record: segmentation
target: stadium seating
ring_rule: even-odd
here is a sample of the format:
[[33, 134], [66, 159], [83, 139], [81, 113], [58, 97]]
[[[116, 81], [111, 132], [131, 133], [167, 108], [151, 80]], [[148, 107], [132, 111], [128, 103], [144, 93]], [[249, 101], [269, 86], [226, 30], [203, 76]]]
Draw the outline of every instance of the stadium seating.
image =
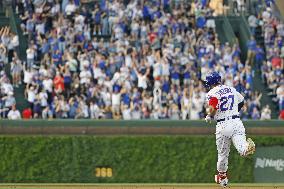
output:
[[[51, 118], [136, 119], [202, 119], [204, 115], [205, 89], [201, 82], [207, 72], [214, 70], [222, 73], [226, 84], [233, 85], [246, 96], [246, 102], [245, 109], [241, 116], [245, 119], [260, 119], [262, 108], [269, 104], [272, 112], [276, 112], [271, 97], [268, 96], [264, 86], [259, 79], [261, 75], [257, 67], [247, 62], [247, 43], [250, 39], [249, 27], [246, 22], [246, 15], [238, 16], [227, 16], [211, 17], [215, 11], [220, 13], [225, 10], [213, 10], [219, 2], [200, 1], [163, 1], [161, 5], [156, 0], [146, 1], [142, 4], [131, 1], [124, 4], [118, 1], [108, 1], [103, 0], [84, 4], [78, 4], [79, 1], [71, 1], [61, 5], [55, 3], [35, 4], [33, 10], [28, 3], [15, 5], [14, 10], [17, 15], [15, 21], [20, 43], [18, 55], [22, 61], [24, 76], [23, 81], [26, 85], [15, 86], [17, 106], [21, 110], [28, 108], [32, 109], [34, 118]], [[257, 42], [262, 44], [261, 28], [257, 34]], [[49, 87], [49, 81], [54, 88], [46, 92]], [[27, 55], [35, 47], [35, 52], [30, 54], [32, 58]], [[69, 23], [69, 28], [63, 26]], [[33, 75], [29, 80], [28, 75]], [[271, 114], [275, 118], [277, 114]]]

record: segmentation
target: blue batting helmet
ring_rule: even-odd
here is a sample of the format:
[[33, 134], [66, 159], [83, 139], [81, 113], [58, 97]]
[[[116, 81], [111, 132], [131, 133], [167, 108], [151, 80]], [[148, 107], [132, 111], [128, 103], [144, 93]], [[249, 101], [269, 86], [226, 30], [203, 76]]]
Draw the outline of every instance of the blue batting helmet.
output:
[[208, 89], [209, 88], [213, 85], [215, 85], [221, 83], [221, 77], [219, 73], [214, 71], [214, 72], [209, 73], [206, 77], [205, 81], [205, 85]]

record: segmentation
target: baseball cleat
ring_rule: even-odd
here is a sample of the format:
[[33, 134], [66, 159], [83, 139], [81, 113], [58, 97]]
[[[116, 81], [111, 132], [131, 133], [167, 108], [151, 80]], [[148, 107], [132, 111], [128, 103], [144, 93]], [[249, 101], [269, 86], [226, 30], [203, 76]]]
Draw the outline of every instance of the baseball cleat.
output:
[[251, 138], [249, 138], [247, 139], [248, 147], [248, 148], [245, 155], [247, 156], [250, 155], [254, 154], [255, 150], [255, 144]]
[[218, 184], [220, 184], [220, 186], [225, 188], [226, 186], [227, 188], [228, 182], [227, 173], [225, 172], [221, 173], [223, 172], [219, 172], [216, 176], [215, 174], [215, 182]]

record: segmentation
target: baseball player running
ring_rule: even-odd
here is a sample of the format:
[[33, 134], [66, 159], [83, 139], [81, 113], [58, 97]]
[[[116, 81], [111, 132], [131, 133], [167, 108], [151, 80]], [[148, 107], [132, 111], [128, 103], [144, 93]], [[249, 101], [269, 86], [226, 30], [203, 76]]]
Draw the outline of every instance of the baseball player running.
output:
[[217, 171], [219, 172], [215, 176], [215, 182], [225, 188], [228, 184], [227, 172], [228, 166], [228, 157], [229, 157], [231, 141], [241, 156], [247, 156], [253, 154], [255, 151], [255, 145], [251, 138], [246, 139], [245, 129], [243, 124], [239, 116], [239, 112], [244, 104], [244, 98], [235, 88], [224, 85], [221, 84], [221, 76], [216, 72], [212, 72], [206, 76], [205, 84], [210, 90], [207, 94], [208, 107], [207, 110], [208, 115], [205, 117], [206, 122], [210, 122], [213, 119], [217, 121], [216, 130], [216, 143], [218, 154]]

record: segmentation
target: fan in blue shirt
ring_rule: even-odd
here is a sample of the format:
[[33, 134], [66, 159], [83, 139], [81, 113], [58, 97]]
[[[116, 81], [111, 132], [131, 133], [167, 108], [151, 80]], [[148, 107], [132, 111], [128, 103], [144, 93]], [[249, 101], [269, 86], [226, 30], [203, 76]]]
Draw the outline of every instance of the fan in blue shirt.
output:
[[60, 50], [56, 50], [54, 54], [53, 53], [52, 57], [53, 62], [57, 67], [62, 64], [62, 54], [58, 51]]
[[204, 28], [206, 24], [206, 18], [203, 16], [199, 16], [196, 20], [196, 24], [197, 28]]

